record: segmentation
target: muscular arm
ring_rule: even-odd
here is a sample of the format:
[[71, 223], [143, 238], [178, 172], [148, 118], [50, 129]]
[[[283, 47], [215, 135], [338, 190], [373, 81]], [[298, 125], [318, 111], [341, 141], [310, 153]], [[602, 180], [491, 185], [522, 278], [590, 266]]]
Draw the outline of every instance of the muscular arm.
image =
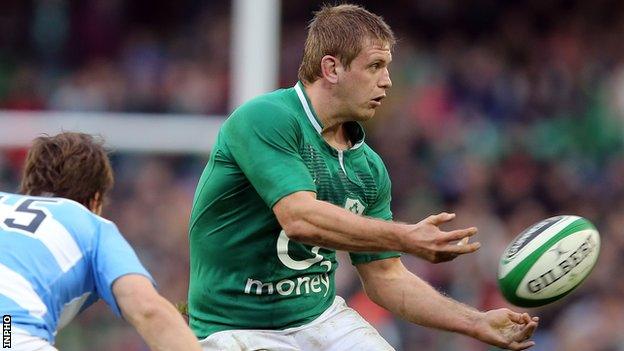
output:
[[465, 245], [457, 245], [450, 243], [476, 234], [476, 228], [470, 228], [446, 232], [439, 230], [438, 225], [451, 220], [455, 215], [443, 213], [439, 215], [430, 217], [414, 225], [391, 222], [358, 216], [349, 211], [324, 201], [316, 200], [314, 192], [295, 192], [283, 198], [272, 208], [283, 229], [291, 239], [313, 245], [354, 252], [400, 251], [416, 255], [433, 262], [439, 262], [451, 259], [460, 254], [476, 251], [480, 247], [479, 243], [473, 243]]
[[398, 258], [393, 258], [357, 265], [358, 272], [361, 278], [366, 294], [376, 303], [408, 321], [424, 326], [465, 334], [469, 334], [472, 326], [479, 318], [480, 312], [473, 308], [455, 301], [442, 295], [427, 283], [407, 270]]
[[274, 212], [287, 235], [294, 240], [320, 246], [353, 252], [370, 251], [401, 251], [403, 247], [398, 239], [406, 235], [409, 230], [406, 225], [367, 218], [354, 214], [349, 211], [329, 203], [315, 199], [315, 194], [310, 192], [297, 192], [282, 199], [274, 207]]
[[521, 314], [505, 309], [481, 312], [471, 307], [456, 301], [441, 294], [424, 281], [407, 270], [398, 257], [357, 265], [358, 272], [361, 278], [366, 293], [371, 300], [404, 319], [413, 323], [428, 327], [455, 332], [470, 336], [492, 345], [515, 350], [522, 350], [532, 346], [534, 342], [526, 340], [531, 336], [537, 325], [537, 319], [532, 319], [526, 314]]
[[143, 276], [135, 274], [128, 274], [117, 279], [113, 285], [113, 293], [125, 319], [134, 326], [152, 350], [164, 351], [169, 350], [178, 350], [201, 351], [198, 341], [174, 306], [157, 293], [149, 280]]

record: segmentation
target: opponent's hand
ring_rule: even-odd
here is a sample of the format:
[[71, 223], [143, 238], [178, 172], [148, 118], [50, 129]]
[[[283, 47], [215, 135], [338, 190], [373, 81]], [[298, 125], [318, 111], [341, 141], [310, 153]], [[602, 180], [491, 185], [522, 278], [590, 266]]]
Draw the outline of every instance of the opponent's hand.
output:
[[433, 263], [445, 262], [452, 260], [458, 256], [463, 254], [475, 252], [480, 246], [479, 242], [468, 243], [468, 239], [478, 232], [476, 227], [455, 230], [447, 232], [440, 230], [439, 226], [454, 219], [456, 214], [442, 213], [439, 214], [430, 216], [418, 223], [410, 226], [410, 231], [404, 238], [402, 245], [404, 248], [404, 252], [415, 255]]
[[518, 313], [505, 308], [501, 309], [493, 310], [483, 313], [483, 318], [478, 321], [475, 325], [473, 337], [486, 343], [502, 348], [512, 350], [524, 350], [535, 345], [534, 341], [529, 340], [538, 325], [539, 317], [531, 317], [526, 313]]

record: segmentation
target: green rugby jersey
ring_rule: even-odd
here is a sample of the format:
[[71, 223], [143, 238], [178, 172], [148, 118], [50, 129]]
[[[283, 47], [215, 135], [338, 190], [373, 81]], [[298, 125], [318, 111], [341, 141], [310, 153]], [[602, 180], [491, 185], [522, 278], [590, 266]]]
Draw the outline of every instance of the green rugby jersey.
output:
[[[292, 242], [282, 230], [272, 210], [275, 203], [285, 196], [298, 191], [311, 191], [317, 193], [317, 198], [345, 208], [357, 214], [388, 220], [392, 218], [390, 207], [390, 180], [380, 157], [364, 143], [364, 131], [357, 122], [346, 124], [354, 147], [345, 151], [338, 151], [325, 142], [321, 134], [322, 127], [299, 81], [295, 87], [276, 91], [250, 100], [234, 111], [221, 128], [209, 161], [199, 181], [194, 200], [190, 223], [190, 271], [189, 306], [190, 326], [198, 337], [203, 338], [217, 331], [233, 329], [281, 329], [299, 326], [316, 318], [332, 304], [335, 296], [334, 274], [338, 265], [334, 250]], [[351, 261], [355, 264], [397, 256], [396, 252], [382, 253], [350, 253]]]

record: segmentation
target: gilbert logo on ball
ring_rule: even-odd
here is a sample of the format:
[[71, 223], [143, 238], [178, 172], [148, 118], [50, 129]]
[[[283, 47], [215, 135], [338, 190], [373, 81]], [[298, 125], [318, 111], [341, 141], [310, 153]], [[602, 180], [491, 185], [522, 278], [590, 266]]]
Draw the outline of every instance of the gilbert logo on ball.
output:
[[501, 258], [498, 271], [498, 283], [503, 296], [512, 304], [523, 307], [532, 307], [541, 306], [555, 301], [565, 296], [575, 288], [589, 275], [597, 260], [600, 248], [600, 237], [598, 232], [591, 222], [582, 217], [565, 215], [549, 218], [537, 223], [520, 233], [509, 245], [505, 250]]

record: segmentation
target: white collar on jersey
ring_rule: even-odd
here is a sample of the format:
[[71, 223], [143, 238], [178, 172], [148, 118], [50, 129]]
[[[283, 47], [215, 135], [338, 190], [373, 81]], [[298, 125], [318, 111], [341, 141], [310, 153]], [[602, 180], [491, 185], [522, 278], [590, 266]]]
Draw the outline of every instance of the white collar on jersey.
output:
[[[297, 82], [294, 87], [295, 90], [302, 105], [307, 117], [314, 128], [319, 134], [322, 134], [322, 128], [319, 122], [312, 112], [311, 106], [308, 102], [305, 94], [302, 88], [302, 82]], [[363, 136], [360, 141], [359, 141], [350, 148], [350, 150], [354, 150], [360, 147], [364, 142]]]
[[294, 87], [297, 94], [307, 116], [309, 120], [315, 129], [319, 134], [322, 134], [322, 128], [317, 120], [313, 114], [302, 88], [301, 87], [302, 84], [299, 82], [297, 82]]

